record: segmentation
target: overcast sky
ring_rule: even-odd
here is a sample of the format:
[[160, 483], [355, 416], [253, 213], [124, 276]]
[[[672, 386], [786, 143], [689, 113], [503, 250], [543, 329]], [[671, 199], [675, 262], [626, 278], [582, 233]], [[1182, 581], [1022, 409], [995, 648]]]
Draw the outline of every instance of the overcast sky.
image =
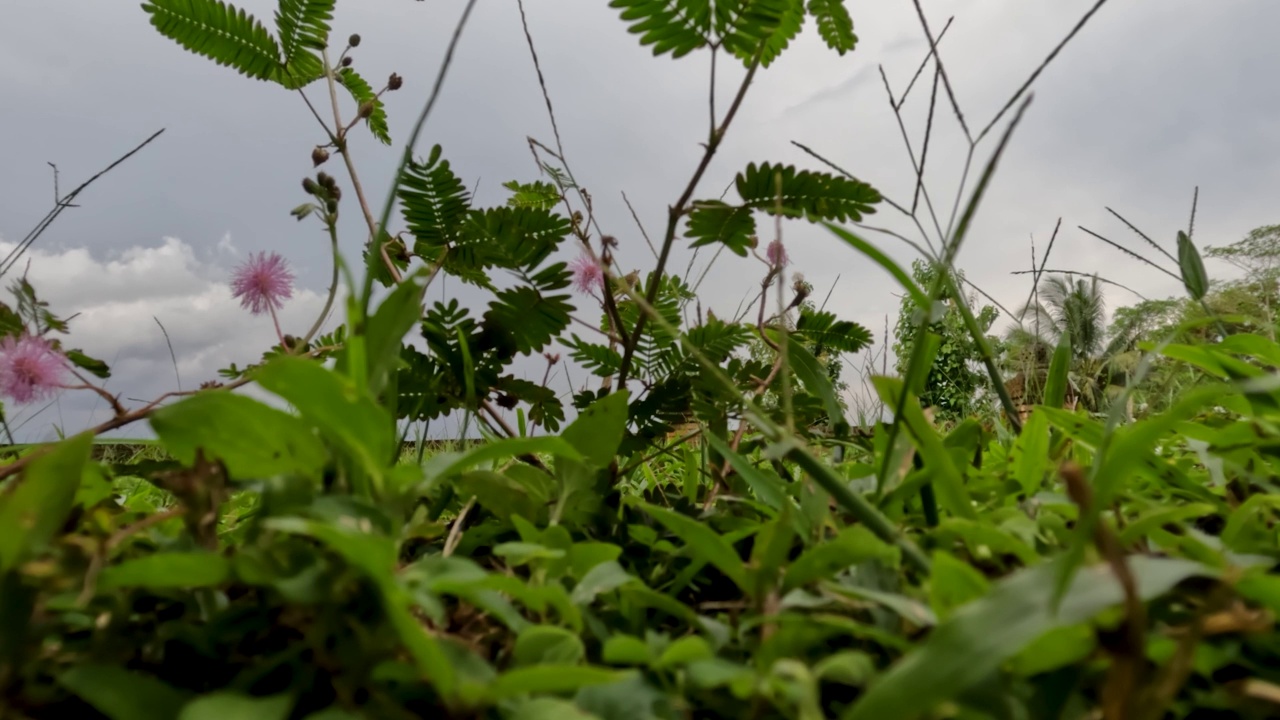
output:
[[[51, 208], [54, 192], [50, 162], [58, 164], [64, 192], [161, 127], [167, 131], [150, 147], [87, 190], [26, 255], [37, 290], [64, 316], [78, 312], [69, 341], [113, 365], [110, 391], [145, 399], [175, 388], [178, 381], [157, 319], [168, 329], [185, 389], [216, 377], [217, 368], [254, 361], [273, 335], [269, 321], [242, 312], [226, 287], [229, 271], [251, 251], [277, 251], [289, 258], [302, 287], [281, 316], [287, 330], [302, 334], [321, 306], [330, 269], [325, 238], [315, 222], [297, 223], [287, 212], [305, 200], [299, 186], [321, 132], [296, 94], [237, 75], [158, 36], [136, 2], [4, 0], [0, 25], [0, 254], [7, 253]], [[1273, 78], [1280, 56], [1272, 35], [1280, 23], [1280, 5], [1272, 0], [1111, 0], [1036, 83], [1034, 100], [1006, 155], [957, 263], [967, 276], [1011, 309], [1025, 299], [1029, 280], [1009, 273], [1029, 266], [1031, 237], [1042, 250], [1058, 217], [1064, 226], [1049, 267], [1100, 273], [1152, 298], [1178, 294], [1181, 285], [1085, 235], [1079, 224], [1141, 250], [1133, 235], [1103, 209], [1110, 205], [1172, 250], [1176, 231], [1186, 226], [1193, 187], [1201, 186], [1196, 236], [1199, 245], [1232, 243], [1257, 226], [1279, 222], [1280, 90]], [[707, 124], [707, 54], [653, 58], [602, 0], [526, 0], [529, 19], [572, 169], [594, 196], [600, 226], [621, 240], [620, 264], [647, 272], [654, 262], [620, 196], [625, 191], [651, 234], [660, 234], [666, 213], [697, 163]], [[881, 64], [899, 94], [928, 49], [912, 5], [907, 3], [850, 3], [860, 43], [844, 58], [826, 49], [810, 23], [781, 60], [759, 75], [696, 197], [716, 197], [747, 162], [775, 161], [823, 169], [790, 142], [803, 142], [900, 202], [909, 203], [915, 177], [878, 73]], [[538, 179], [525, 137], [554, 142], [514, 0], [479, 0], [418, 151], [437, 143], [483, 205], [503, 202], [503, 181]], [[923, 0], [934, 33], [955, 16], [940, 50], [959, 104], [974, 131], [983, 126], [1094, 1]], [[464, 0], [349, 0], [339, 3], [334, 38], [361, 33], [355, 66], [377, 86], [394, 70], [405, 78], [404, 88], [387, 97], [394, 147], [386, 148], [359, 132], [352, 151], [371, 196], [385, 195], [398, 151], [432, 82]], [[827, 308], [870, 327], [880, 343], [885, 316], [897, 316], [896, 288], [882, 271], [820, 228], [788, 223], [783, 236], [793, 263], [823, 296], [835, 285]], [[56, 424], [72, 432], [109, 417], [101, 402], [84, 393], [66, 393], [50, 406], [10, 407], [20, 439], [48, 439]], [[963, 166], [966, 143], [950, 111], [940, 104], [927, 166], [932, 199], [948, 212]], [[731, 316], [762, 274], [759, 262], [723, 254], [700, 289], [703, 306]], [[932, 78], [926, 74], [902, 112], [919, 153]], [[344, 246], [353, 257], [365, 234], [351, 206], [344, 220]], [[719, 108], [726, 107], [742, 70], [721, 62]], [[899, 240], [866, 235], [904, 263], [913, 255]], [[868, 222], [906, 230], [902, 217], [884, 205]], [[276, 4], [270, 0], [242, 0], [238, 5], [268, 21]], [[1110, 308], [1135, 302], [1137, 296], [1112, 289]], [[456, 282], [434, 286], [432, 298], [459, 290]], [[994, 147], [991, 137], [976, 154], [979, 169]], [[539, 362], [520, 366], [534, 380], [542, 375]], [[682, 251], [671, 265], [683, 271], [689, 255]], [[328, 170], [349, 185], [337, 162]]]

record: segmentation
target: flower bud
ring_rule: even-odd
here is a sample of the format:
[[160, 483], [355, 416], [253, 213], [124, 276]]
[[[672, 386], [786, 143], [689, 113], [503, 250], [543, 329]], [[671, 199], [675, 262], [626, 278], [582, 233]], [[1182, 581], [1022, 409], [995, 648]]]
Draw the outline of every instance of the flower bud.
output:
[[402, 77], [395, 73], [392, 73], [387, 84], [387, 89], [390, 91], [394, 91], [399, 89], [403, 86], [403, 81]]
[[347, 57], [342, 58], [341, 65], [343, 67], [350, 67], [353, 62], [353, 58], [349, 56], [345, 56]]
[[321, 165], [328, 160], [330, 156], [327, 150], [322, 147], [317, 146], [313, 151], [311, 155], [311, 158], [313, 162], [313, 167]]
[[322, 171], [317, 174], [317, 180], [321, 186], [328, 190], [332, 190], [336, 186], [336, 182], [333, 177]]
[[310, 195], [314, 195], [319, 191], [319, 187], [315, 181], [310, 178], [304, 178], [302, 181], [302, 186], [305, 192]]
[[375, 102], [371, 100], [365, 102], [360, 106], [358, 114], [361, 119], [367, 119], [373, 114], [375, 107]]
[[349, 37], [348, 44], [352, 47], [358, 47], [361, 41], [361, 36], [357, 34], [353, 34]]

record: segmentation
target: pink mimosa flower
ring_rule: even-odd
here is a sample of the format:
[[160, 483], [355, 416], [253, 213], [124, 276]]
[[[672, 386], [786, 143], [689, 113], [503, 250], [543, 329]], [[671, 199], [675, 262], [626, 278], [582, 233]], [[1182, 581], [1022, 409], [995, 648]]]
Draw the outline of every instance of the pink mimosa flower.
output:
[[771, 266], [776, 267], [781, 267], [789, 264], [789, 259], [785, 249], [780, 241], [774, 240], [766, 247], [766, 256]]
[[51, 343], [43, 338], [24, 334], [18, 338], [9, 336], [0, 341], [0, 393], [18, 403], [23, 404], [47, 397], [60, 386], [63, 374], [68, 368], [66, 358], [52, 347]]
[[573, 284], [583, 293], [589, 292], [594, 287], [603, 287], [603, 272], [597, 263], [588, 255], [581, 255], [568, 265], [573, 274]]
[[248, 260], [236, 269], [231, 284], [233, 296], [240, 299], [242, 307], [249, 309], [254, 315], [280, 308], [284, 300], [292, 296], [292, 283], [295, 278], [288, 268], [286, 260], [277, 253], [268, 253], [262, 252], [255, 257], [251, 254]]

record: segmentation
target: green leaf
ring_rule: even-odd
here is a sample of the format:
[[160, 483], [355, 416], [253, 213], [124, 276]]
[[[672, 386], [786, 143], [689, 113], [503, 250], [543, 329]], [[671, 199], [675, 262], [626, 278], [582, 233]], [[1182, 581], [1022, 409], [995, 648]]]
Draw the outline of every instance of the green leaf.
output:
[[171, 720], [178, 716], [189, 696], [153, 677], [115, 666], [90, 664], [82, 664], [72, 668], [58, 677], [58, 683], [82, 699], [98, 711], [112, 720]]
[[516, 638], [512, 653], [513, 660], [516, 666], [531, 666], [543, 664], [578, 665], [585, 656], [585, 647], [578, 635], [563, 628], [544, 625], [532, 625], [520, 632]]
[[731, 466], [742, 478], [761, 501], [774, 510], [779, 510], [789, 502], [786, 489], [777, 473], [768, 473], [756, 467], [746, 458], [732, 449], [729, 443], [711, 433], [707, 433], [702, 436], [710, 447], [727, 460]]
[[432, 456], [423, 466], [429, 480], [445, 480], [472, 467], [525, 454], [542, 453], [579, 461], [584, 459], [577, 449], [564, 438], [556, 436], [538, 436], [519, 438], [506, 438], [483, 443], [465, 452], [442, 452]]
[[756, 225], [751, 208], [730, 205], [718, 200], [704, 200], [693, 203], [688, 219], [686, 233], [692, 240], [689, 246], [695, 248], [720, 243], [739, 256], [746, 257], [752, 240], [756, 232]]
[[227, 557], [213, 553], [192, 551], [194, 552], [167, 552], [137, 557], [107, 568], [102, 572], [98, 586], [100, 591], [108, 591], [125, 587], [165, 588], [193, 588], [219, 586], [231, 578], [231, 562]]
[[561, 436], [579, 452], [586, 463], [597, 469], [607, 468], [613, 460], [625, 433], [628, 416], [628, 392], [623, 389], [600, 398], [579, 413], [575, 421], [561, 432]]
[[540, 697], [527, 700], [505, 716], [508, 720], [603, 720], [598, 716], [587, 712], [577, 707], [574, 703], [557, 698]]
[[819, 35], [829, 48], [842, 55], [853, 50], [859, 37], [854, 33], [854, 25], [843, 0], [808, 0], [808, 11], [815, 19]]
[[291, 89], [301, 88], [323, 75], [323, 63], [316, 53], [327, 47], [335, 0], [281, 0], [275, 16], [277, 31], [284, 62], [281, 72], [280, 83]]
[[802, 217], [812, 221], [861, 221], [864, 215], [874, 213], [874, 205], [882, 200], [880, 194], [868, 184], [851, 178], [806, 170], [798, 170], [793, 166], [774, 165], [766, 162], [758, 166], [752, 162], [736, 179], [736, 187], [746, 206], [775, 214], [781, 200], [781, 213], [787, 217]]
[[680, 638], [666, 647], [654, 665], [657, 669], [663, 669], [683, 666], [695, 661], [709, 659], [714, 656], [714, 652], [704, 639], [696, 635], [691, 635]]
[[1043, 404], [1051, 408], [1058, 409], [1064, 406], [1065, 399], [1071, 362], [1071, 341], [1069, 333], [1063, 333], [1060, 338], [1052, 357], [1045, 383], [1045, 388], [1043, 396]]
[[151, 16], [151, 23], [158, 32], [176, 42], [190, 52], [208, 57], [220, 65], [231, 67], [243, 75], [259, 80], [278, 80], [281, 67], [281, 51], [276, 41], [259, 21], [247, 13], [219, 0], [151, 0], [142, 4], [142, 9]]
[[358, 392], [352, 381], [312, 361], [290, 356], [280, 356], [256, 370], [253, 376], [260, 386], [286, 400], [297, 409], [303, 419], [311, 423], [361, 461], [366, 471], [377, 476], [395, 459], [396, 441], [391, 417], [369, 397]]
[[[808, 349], [789, 332], [786, 336], [787, 348], [787, 359], [792, 370], [808, 392], [822, 399], [831, 427], [839, 434], [849, 427], [834, 387], [826, 370]], [[779, 333], [772, 331], [768, 331], [777, 341]]]
[[85, 432], [55, 444], [47, 451], [32, 460], [20, 477], [9, 481], [18, 485], [0, 496], [0, 575], [13, 569], [33, 552], [41, 549], [59, 533], [72, 509], [92, 447], [93, 433]]
[[956, 609], [985, 595], [989, 589], [989, 584], [986, 578], [972, 566], [957, 559], [948, 553], [940, 551], [935, 551], [932, 558], [932, 572], [930, 578], [930, 604], [938, 617], [945, 619]]
[[95, 358], [91, 358], [80, 350], [73, 349], [63, 351], [64, 356], [73, 364], [78, 367], [101, 379], [107, 379], [111, 377], [111, 373], [107, 364], [101, 360]]
[[[915, 442], [926, 467], [933, 472], [941, 501], [948, 510], [961, 518], [976, 519], [977, 515], [965, 485], [964, 478], [937, 432], [927, 421], [916, 398], [910, 397], [901, 407], [902, 419]], [[875, 377], [871, 379], [879, 395], [889, 407], [898, 407], [898, 397], [903, 390], [901, 381], [895, 378]]]
[[609, 560], [598, 564], [591, 568], [574, 587], [571, 598], [573, 602], [582, 605], [588, 604], [601, 594], [618, 588], [638, 580], [626, 572], [624, 568], [614, 560]]
[[1041, 487], [1046, 473], [1050, 468], [1048, 419], [1043, 412], [1035, 410], [1028, 418], [1010, 453], [1010, 469], [1014, 478], [1021, 488], [1023, 493], [1029, 497], [1035, 494]]
[[[996, 584], [988, 595], [963, 607], [931, 632], [927, 639], [875, 681], [844, 716], [844, 720], [912, 720], [986, 679], [1004, 663], [1044, 634], [1056, 628], [1089, 621], [1104, 610], [1124, 602], [1124, 590], [1105, 564], [1084, 569], [1074, 577], [1055, 615], [1050, 604], [1056, 575], [1062, 572], [1062, 559], [1022, 570]], [[1215, 572], [1200, 564], [1182, 560], [1133, 555], [1128, 558], [1142, 601], [1160, 596], [1185, 579], [1195, 576], [1213, 577]]]
[[255, 697], [231, 691], [220, 691], [196, 698], [186, 705], [178, 716], [178, 720], [288, 720], [294, 703], [293, 699], [288, 693], [266, 697]]
[[404, 337], [422, 317], [427, 274], [426, 268], [422, 268], [403, 279], [368, 318], [365, 330], [367, 352], [370, 359], [368, 384], [371, 392], [375, 394], [381, 393], [400, 360], [400, 353]]
[[371, 133], [381, 142], [386, 145], [391, 145], [386, 109], [383, 102], [368, 82], [351, 67], [344, 67], [338, 74], [338, 79], [341, 85], [347, 89], [358, 107], [362, 107], [366, 104], [372, 104], [372, 112], [365, 121]]
[[621, 10], [621, 19], [628, 24], [630, 33], [639, 35], [640, 46], [653, 46], [653, 54], [657, 56], [670, 53], [673, 58], [679, 58], [708, 44], [712, 21], [710, 0], [611, 0], [608, 7]]
[[638, 505], [683, 541], [692, 555], [713, 565], [745, 592], [749, 590], [746, 566], [732, 546], [720, 535], [702, 523], [670, 510], [639, 501]]
[[149, 422], [169, 453], [178, 461], [189, 466], [195, 463], [197, 451], [203, 450], [206, 459], [223, 461], [231, 477], [242, 479], [260, 478], [296, 472], [306, 476], [319, 476], [328, 460], [327, 450], [308, 424], [295, 416], [268, 406], [251, 398], [224, 390], [212, 390], [202, 392], [156, 410], [150, 415]]
[[900, 549], [883, 541], [862, 525], [851, 525], [843, 530], [834, 538], [811, 546], [787, 567], [781, 590], [785, 593], [819, 580], [829, 579], [837, 573], [854, 565], [871, 560], [880, 560], [896, 567], [900, 556]]
[[493, 702], [532, 693], [557, 693], [572, 692], [584, 687], [614, 682], [626, 677], [627, 673], [580, 665], [543, 664], [535, 666], [518, 668], [500, 675], [486, 690], [487, 697]]
[[1190, 238], [1185, 232], [1179, 231], [1177, 237], [1179, 264], [1181, 276], [1189, 296], [1194, 300], [1198, 301], [1202, 299], [1208, 291], [1209, 283], [1206, 270], [1200, 255]]
[[629, 635], [620, 634], [609, 637], [605, 642], [602, 649], [602, 657], [605, 663], [620, 665], [644, 665], [648, 663], [650, 655], [649, 647], [642, 639]]

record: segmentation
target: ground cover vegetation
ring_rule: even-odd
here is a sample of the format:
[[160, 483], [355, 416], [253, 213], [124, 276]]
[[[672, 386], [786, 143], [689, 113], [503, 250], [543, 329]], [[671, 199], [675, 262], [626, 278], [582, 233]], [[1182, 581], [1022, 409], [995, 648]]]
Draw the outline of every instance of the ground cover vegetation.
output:
[[[325, 311], [299, 336], [276, 319], [294, 287], [287, 257], [260, 252], [237, 269], [230, 285], [255, 323], [273, 321], [279, 343], [201, 388], [131, 407], [93, 383], [111, 369], [62, 341], [70, 328], [24, 278], [11, 283], [15, 301], [0, 307], [0, 390], [11, 408], [68, 388], [100, 394], [116, 412], [107, 422], [53, 444], [7, 447], [0, 484], [0, 717], [144, 719], [543, 718], [789, 718], [794, 719], [1275, 717], [1280, 698], [1276, 450], [1280, 445], [1280, 346], [1276, 342], [1278, 227], [1205, 252], [1239, 265], [1242, 279], [1210, 281], [1194, 241], [1194, 218], [1162, 244], [1129, 225], [1145, 244], [1133, 255], [1182, 281], [1186, 295], [1104, 311], [1114, 282], [1046, 269], [1053, 242], [1033, 265], [1027, 302], [1007, 312], [955, 269], [974, 216], [1027, 107], [1038, 69], [983, 128], [955, 108], [936, 33], [920, 15], [931, 50], [916, 75], [942, 119], [950, 109], [968, 142], [970, 171], [947, 216], [923, 183], [896, 201], [808, 147], [812, 168], [752, 162], [723, 197], [709, 198], [699, 183], [752, 86], [808, 23], [837, 56], [857, 52], [852, 9], [838, 0], [611, 0], [621, 20], [663, 63], [709, 56], [743, 70], [730, 104], [715, 109], [687, 185], [676, 190], [649, 269], [619, 267], [614, 251], [639, 230], [603, 229], [558, 140], [531, 144], [539, 165], [508, 183], [506, 204], [480, 208], [443, 147], [416, 149], [475, 1], [468, 3], [404, 146], [393, 194], [370, 196], [348, 141], [359, 132], [393, 143], [382, 97], [405, 86], [402, 76], [353, 61], [362, 38], [331, 27], [335, 0], [280, 0], [272, 17], [258, 17], [218, 0], [148, 0], [138, 16], [176, 44], [295, 100], [319, 137], [294, 215], [330, 238], [334, 271]], [[879, 358], [862, 370], [878, 404], [850, 412], [850, 355], [874, 347], [873, 331], [828, 310], [791, 266], [783, 230], [814, 223], [850, 261], [891, 275], [903, 289], [901, 312]], [[720, 318], [696, 305], [698, 277], [669, 268], [673, 252], [685, 246], [758, 259], [759, 295], [739, 318]], [[575, 363], [599, 381], [568, 398], [511, 370], [521, 355]], [[869, 239], [873, 212], [910, 219], [919, 260], [905, 269]], [[478, 440], [444, 448], [411, 441], [412, 427], [445, 416], [464, 417]], [[424, 299], [441, 274], [488, 293], [483, 307]], [[359, 261], [339, 254], [338, 215], [356, 213], [369, 231]], [[131, 449], [94, 438], [144, 421], [158, 440]], [[233, 391], [251, 382], [280, 399], [284, 410]], [[28, 247], [84, 186], [66, 195], [18, 249]], [[1047, 53], [1046, 65], [1105, 3], [1100, 2]], [[924, 155], [904, 131], [914, 171]], [[888, 100], [898, 113], [914, 81]], [[342, 322], [321, 334], [331, 309]]]

